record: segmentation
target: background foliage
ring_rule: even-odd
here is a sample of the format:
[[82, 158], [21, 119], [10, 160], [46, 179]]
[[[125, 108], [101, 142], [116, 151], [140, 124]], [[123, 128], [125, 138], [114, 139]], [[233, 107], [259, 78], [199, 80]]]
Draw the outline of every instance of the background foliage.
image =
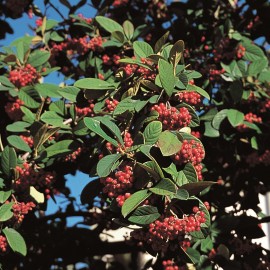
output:
[[[6, 18], [18, 19], [25, 12], [37, 19], [34, 36], [26, 36], [13, 41], [10, 47], [3, 47], [0, 57], [1, 124], [0, 237], [2, 269], [66, 269], [79, 262], [86, 263], [88, 269], [125, 269], [118, 260], [104, 261], [103, 254], [131, 253], [132, 269], [191, 269], [214, 269], [219, 266], [225, 269], [269, 269], [269, 252], [251, 240], [265, 236], [260, 224], [270, 221], [260, 210], [258, 196], [269, 191], [268, 169], [270, 162], [269, 127], [269, 112], [270, 108], [269, 89], [270, 73], [268, 60], [269, 24], [269, 1], [191, 1], [180, 2], [146, 1], [75, 1], [44, 1], [45, 12], [41, 12], [34, 1], [19, 1], [13, 0], [0, 3], [0, 38], [13, 31]], [[81, 195], [81, 204], [78, 209], [65, 184], [65, 174], [74, 174], [79, 170], [97, 179], [89, 181]], [[122, 227], [131, 227], [133, 232], [125, 241], [111, 243], [102, 241], [99, 236], [106, 230], [116, 230]], [[70, 202], [67, 208], [48, 216], [44, 215], [48, 200], [64, 195]], [[60, 85], [46, 83], [46, 76], [54, 72], [66, 76]], [[84, 226], [68, 227], [66, 219], [72, 216], [82, 216]], [[158, 257], [142, 265], [136, 261], [141, 251]], [[53, 8], [63, 20], [58, 21], [46, 15]], [[88, 19], [87, 10], [96, 9], [96, 16]], [[69, 17], [64, 17], [60, 7], [69, 9]], [[84, 16], [77, 12], [83, 6], [85, 11]], [[253, 216], [247, 216], [247, 210], [253, 210]]]

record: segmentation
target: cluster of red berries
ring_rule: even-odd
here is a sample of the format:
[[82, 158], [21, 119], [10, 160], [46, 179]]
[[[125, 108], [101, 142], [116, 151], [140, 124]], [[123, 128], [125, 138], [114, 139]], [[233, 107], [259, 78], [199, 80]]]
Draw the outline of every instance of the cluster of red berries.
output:
[[41, 18], [38, 18], [35, 22], [36, 26], [38, 27], [42, 26], [43, 22], [43, 18], [39, 17]]
[[12, 207], [13, 209], [14, 217], [16, 221], [18, 224], [22, 223], [23, 219], [24, 219], [25, 215], [27, 215], [29, 211], [33, 210], [36, 206], [33, 202], [26, 202], [28, 203], [20, 202], [22, 203], [16, 202]]
[[157, 66], [153, 64], [154, 63], [149, 60], [144, 58], [141, 58], [141, 62], [144, 64], [148, 65], [148, 66], [152, 67], [152, 70], [146, 68], [141, 66], [139, 66], [137, 70], [136, 69], [137, 74], [141, 76], [146, 79], [155, 80], [157, 72]]
[[87, 18], [83, 16], [84, 15], [80, 13], [79, 12], [78, 17], [86, 22], [86, 23], [91, 24], [93, 20], [92, 18]]
[[133, 169], [132, 164], [121, 164], [119, 167], [118, 171], [105, 178], [100, 178], [100, 182], [106, 186], [103, 188], [103, 192], [108, 194], [109, 198], [114, 198], [131, 188], [133, 184], [134, 179], [133, 174]]
[[127, 5], [129, 1], [130, 0], [115, 0], [112, 4], [112, 6], [117, 8], [123, 6]]
[[62, 51], [66, 51], [66, 52], [69, 57], [73, 57], [75, 55], [80, 54], [78, 55], [83, 55], [89, 51], [89, 50], [101, 52], [103, 50], [102, 46], [103, 42], [102, 37], [98, 36], [91, 39], [90, 38], [89, 36], [83, 36], [85, 37], [77, 38], [68, 38], [66, 42], [62, 42], [59, 44], [53, 43], [52, 45], [53, 53], [57, 55], [58, 53]]
[[[251, 113], [249, 113], [244, 116], [244, 120], [250, 123], [262, 123], [262, 118], [258, 116], [257, 115], [250, 112]], [[243, 124], [239, 124], [241, 125], [237, 126], [237, 130], [241, 132], [247, 131], [249, 129], [247, 125]]]
[[109, 65], [109, 66], [113, 64], [116, 65], [118, 65], [119, 64], [120, 56], [116, 54], [112, 54], [114, 55], [112, 56], [111, 57], [106, 54], [105, 53], [102, 57], [103, 64], [105, 65]]
[[210, 77], [209, 75], [209, 80], [214, 81], [218, 81], [220, 79], [220, 75], [226, 72], [225, 71], [223, 68], [220, 70], [212, 68], [209, 70]]
[[33, 138], [32, 138], [28, 136], [20, 135], [20, 138], [29, 145], [30, 149], [31, 148], [35, 145], [34, 144]]
[[118, 100], [114, 99], [110, 100], [112, 99], [107, 99], [105, 102], [105, 112], [113, 112], [118, 104], [119, 102]]
[[201, 102], [201, 97], [197, 92], [191, 91], [182, 91], [184, 92], [179, 92], [177, 95], [178, 98], [179, 96], [179, 101], [182, 102], [184, 102], [190, 105], [191, 105], [195, 106], [200, 104]]
[[80, 147], [72, 153], [65, 156], [64, 161], [67, 162], [75, 162], [80, 154], [82, 153], [82, 148]]
[[270, 110], [270, 99], [269, 99], [264, 102], [262, 102], [260, 103], [261, 107], [260, 112], [263, 113]]
[[16, 101], [7, 102], [7, 104], [5, 106], [5, 111], [11, 120], [16, 121], [17, 121], [21, 120], [23, 116], [23, 112], [21, 110], [21, 106], [25, 103], [19, 99], [14, 100]]
[[40, 76], [35, 68], [33, 67], [29, 64], [28, 64], [24, 67], [18, 67], [13, 70], [11, 70], [9, 74], [9, 78], [10, 82], [14, 84], [14, 85], [19, 88], [33, 83], [37, 83]]
[[6, 237], [2, 235], [0, 235], [0, 251], [1, 253], [5, 253], [7, 250], [8, 245]]
[[175, 262], [171, 260], [167, 260], [162, 262], [163, 268], [165, 270], [179, 270], [179, 267], [174, 263]]
[[87, 107], [82, 107], [84, 108], [76, 107], [76, 109], [75, 107], [76, 113], [79, 117], [84, 116], [91, 116], [91, 117], [95, 116], [94, 109], [95, 103], [94, 105], [93, 100], [88, 100], [89, 106]]
[[197, 211], [198, 206], [196, 209], [197, 210], [195, 214], [192, 214], [188, 216], [184, 216], [183, 219], [179, 219], [178, 217], [172, 216], [166, 218], [162, 220], [157, 220], [149, 225], [149, 230], [150, 234], [154, 237], [157, 237], [165, 240], [165, 241], [169, 240], [173, 240], [178, 238], [178, 235], [188, 234], [188, 233], [196, 231], [200, 231], [200, 225], [206, 221], [204, 212], [199, 210], [199, 208]]
[[110, 151], [111, 152], [116, 152], [118, 153], [122, 151], [125, 151], [125, 149], [131, 147], [133, 145], [133, 141], [130, 133], [128, 132], [127, 131], [124, 135], [124, 146], [119, 145], [116, 149], [111, 143], [107, 142], [106, 145], [106, 149]]
[[197, 138], [200, 139], [201, 137], [201, 135], [199, 131], [191, 131], [191, 135], [192, 135]]
[[15, 180], [15, 189], [24, 190], [30, 187], [31, 186], [33, 186], [38, 189], [50, 187], [55, 180], [56, 175], [55, 172], [48, 172], [43, 170], [43, 169], [36, 170], [29, 164], [24, 162], [23, 167], [21, 167], [17, 166], [16, 169], [19, 174], [19, 178]]
[[229, 52], [227, 48], [228, 48], [230, 44], [230, 39], [228, 37], [225, 37], [221, 38], [213, 50], [213, 55], [214, 61], [219, 63], [221, 60], [221, 59], [225, 58], [229, 59], [233, 57], [233, 54]]
[[180, 151], [172, 156], [173, 159], [176, 164], [183, 164], [189, 162], [191, 162], [195, 169], [199, 180], [202, 180], [202, 176], [201, 171], [202, 171], [202, 167], [201, 163], [205, 155], [205, 153], [204, 149], [202, 145], [199, 141], [193, 140], [184, 140], [181, 148]]
[[131, 195], [131, 193], [124, 193], [126, 194], [117, 196], [116, 200], [118, 204], [119, 207], [122, 207], [126, 199], [128, 199]]
[[182, 107], [178, 109], [174, 107], [168, 107], [163, 103], [159, 103], [157, 106], [157, 104], [152, 107], [151, 110], [154, 111], [154, 110], [158, 112], [159, 114], [158, 120], [159, 119], [162, 123], [164, 131], [165, 130], [177, 130], [187, 126], [190, 124], [192, 117], [189, 112], [187, 108], [183, 107]]
[[239, 59], [243, 58], [244, 54], [245, 56], [246, 48], [242, 45], [241, 44], [237, 47], [236, 51], [236, 55], [238, 59]]

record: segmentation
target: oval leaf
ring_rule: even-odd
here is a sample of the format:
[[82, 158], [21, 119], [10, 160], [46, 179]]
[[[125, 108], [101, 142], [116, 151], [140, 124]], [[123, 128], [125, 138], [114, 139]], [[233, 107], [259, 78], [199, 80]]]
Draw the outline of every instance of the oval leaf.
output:
[[150, 123], [146, 126], [146, 127], [143, 133], [145, 140], [145, 144], [149, 144], [152, 145], [156, 143], [162, 131], [162, 123], [159, 121], [154, 121]]
[[160, 149], [163, 156], [170, 156], [176, 153], [181, 150], [182, 142], [178, 139], [177, 135], [167, 130], [161, 133], [158, 140], [158, 145]]
[[128, 219], [131, 222], [140, 225], [145, 225], [149, 224], [153, 222], [160, 217], [160, 215], [157, 208], [156, 207], [145, 205], [147, 206], [142, 206], [137, 208]]
[[104, 157], [100, 160], [99, 161], [97, 165], [97, 174], [101, 177], [105, 177], [109, 175], [112, 169], [115, 162], [119, 160], [121, 156], [121, 154], [111, 154], [113, 155], [108, 155]]
[[164, 178], [155, 186], [149, 189], [154, 193], [160, 195], [171, 195], [176, 193], [176, 187], [174, 183], [169, 179], [168, 178]]

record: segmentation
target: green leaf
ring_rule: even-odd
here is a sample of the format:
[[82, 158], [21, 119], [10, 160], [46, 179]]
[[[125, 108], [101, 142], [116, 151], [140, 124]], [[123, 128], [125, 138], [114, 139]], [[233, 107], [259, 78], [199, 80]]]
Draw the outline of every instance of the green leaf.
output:
[[80, 88], [94, 90], [114, 90], [115, 88], [115, 86], [111, 83], [109, 83], [109, 82], [94, 78], [83, 78], [85, 79], [81, 79], [75, 82], [74, 86]]
[[180, 187], [180, 189], [184, 189], [187, 190], [190, 196], [193, 196], [199, 193], [208, 187], [214, 184], [216, 184], [216, 182], [206, 181], [200, 181], [202, 182], [190, 183], [186, 184]]
[[115, 31], [111, 33], [112, 38], [113, 38], [117, 41], [121, 43], [124, 43], [125, 39], [125, 37], [123, 33], [124, 32], [119, 31]]
[[177, 185], [180, 187], [190, 182], [188, 181], [186, 176], [183, 171], [182, 171], [178, 172], [178, 173], [175, 180]]
[[158, 63], [159, 71], [159, 75], [161, 83], [165, 91], [169, 97], [171, 96], [174, 90], [175, 83], [175, 79], [174, 74], [173, 65], [162, 59], [160, 59]]
[[36, 68], [37, 67], [41, 66], [46, 63], [49, 59], [51, 55], [50, 52], [46, 51], [36, 50], [31, 53], [28, 59], [27, 63]]
[[186, 255], [187, 253], [188, 255], [194, 264], [198, 263], [200, 259], [201, 254], [200, 256], [199, 250], [198, 252], [197, 250], [192, 248], [188, 248], [186, 251]]
[[137, 59], [140, 60], [142, 59], [140, 58], [146, 58], [150, 55], [155, 53], [154, 52], [151, 46], [147, 43], [143, 41], [135, 41], [133, 44], [134, 53]]
[[15, 88], [14, 84], [11, 83], [8, 78], [4, 76], [0, 76], [0, 81], [1, 85], [7, 86], [7, 87], [11, 88]]
[[153, 206], [150, 206], [146, 205], [137, 208], [128, 219], [131, 222], [140, 225], [145, 225], [149, 224], [153, 222], [160, 217], [160, 215], [157, 208]]
[[150, 123], [146, 126], [146, 127], [143, 133], [145, 140], [145, 144], [149, 144], [152, 145], [156, 143], [162, 131], [162, 123], [159, 121], [154, 121]]
[[182, 55], [184, 51], [184, 41], [180, 40], [178, 40], [173, 46], [170, 51], [169, 55], [169, 59], [173, 66], [174, 71], [177, 65], [181, 59]]
[[194, 167], [191, 163], [187, 163], [184, 167], [183, 172], [185, 175], [189, 183], [199, 182], [198, 181], [198, 179], [196, 171]]
[[41, 156], [45, 154], [47, 158], [52, 157], [60, 156], [69, 154], [75, 151], [79, 146], [77, 142], [73, 140], [64, 140], [57, 142], [50, 146], [46, 148], [45, 149], [41, 154]]
[[268, 59], [265, 57], [261, 58], [260, 59], [260, 60], [253, 61], [253, 62], [249, 64], [248, 69], [248, 75], [251, 76], [255, 76], [257, 75], [265, 69], [268, 65]]
[[180, 150], [182, 146], [182, 142], [178, 139], [177, 135], [168, 130], [166, 130], [160, 134], [158, 141], [158, 145], [160, 149], [163, 156], [170, 156], [176, 153]]
[[187, 86], [187, 90], [191, 91], [195, 91], [196, 92], [202, 96], [210, 100], [210, 97], [208, 93], [203, 89], [195, 85], [188, 84]]
[[206, 253], [212, 250], [213, 247], [213, 243], [209, 235], [208, 237], [201, 241], [201, 250]]
[[7, 241], [9, 245], [14, 252], [17, 252], [24, 256], [26, 256], [27, 252], [27, 249], [26, 244], [22, 236], [15, 230], [7, 227], [3, 229], [3, 232], [7, 239]]
[[257, 139], [254, 135], [251, 139], [251, 145], [253, 149], [258, 150], [258, 148], [259, 150], [258, 145]]
[[101, 16], [96, 16], [95, 19], [101, 27], [110, 33], [115, 32], [113, 31], [118, 31], [123, 32], [123, 27], [115, 21], [109, 18]]
[[23, 106], [20, 107], [20, 108], [23, 113], [24, 113], [23, 120], [27, 122], [32, 123], [35, 121], [35, 115], [27, 108]]
[[7, 191], [0, 191], [0, 203], [3, 203], [11, 196], [12, 192], [11, 190]]
[[134, 100], [129, 97], [127, 98], [126, 98], [120, 101], [115, 109], [113, 113], [114, 116], [122, 114], [128, 111], [131, 112], [133, 112], [135, 109], [136, 103], [139, 101], [135, 100]]
[[34, 108], [34, 109], [39, 107], [41, 102], [41, 97], [37, 91], [35, 89], [31, 88], [29, 89], [20, 89], [18, 97], [23, 101], [25, 106], [29, 108]]
[[124, 217], [125, 217], [131, 213], [134, 210], [144, 201], [149, 197], [152, 193], [147, 190], [140, 190], [142, 191], [138, 191], [133, 194], [126, 200], [125, 201], [121, 209], [121, 212]]
[[30, 152], [32, 151], [28, 144], [22, 139], [20, 137], [15, 135], [12, 135], [8, 137], [7, 136], [7, 140], [10, 145], [19, 150], [21, 150], [25, 152]]
[[213, 127], [211, 124], [211, 122], [205, 122], [204, 125], [205, 125], [205, 129], [204, 136], [214, 138], [219, 137], [220, 135], [219, 131], [214, 128]]
[[175, 195], [173, 196], [176, 198], [180, 200], [187, 200], [189, 198], [189, 194], [187, 190], [183, 189], [178, 189]]
[[15, 122], [11, 124], [9, 124], [6, 128], [7, 131], [12, 132], [24, 132], [28, 131], [25, 129], [27, 128], [31, 125], [29, 123], [21, 121], [16, 121], [18, 122]]
[[41, 84], [37, 84], [36, 83], [35, 88], [43, 97], [60, 98], [61, 96], [58, 91], [61, 89], [59, 86], [53, 84], [47, 83], [43, 83]]
[[[61, 118], [61, 121], [59, 121], [60, 126], [61, 125], [63, 121], [63, 118], [66, 114], [66, 105], [64, 100], [56, 100], [58, 101], [52, 102], [49, 106], [49, 111], [51, 111], [57, 113], [56, 117], [53, 113], [52, 117], [55, 118]], [[51, 116], [50, 117], [49, 114], [46, 117], [46, 119], [49, 119]]]
[[45, 198], [44, 194], [38, 191], [37, 191], [35, 187], [31, 186], [30, 189], [30, 196], [35, 199], [36, 202], [40, 204], [43, 203], [44, 203], [45, 199]]
[[170, 32], [168, 31], [160, 38], [159, 38], [155, 44], [154, 48], [154, 52], [156, 53], [160, 52], [162, 48], [165, 44], [169, 36]]
[[17, 157], [16, 153], [14, 149], [8, 146], [6, 146], [3, 151], [1, 157], [1, 167], [4, 174], [9, 177], [11, 173], [11, 169], [12, 169], [16, 168], [17, 162]]
[[0, 207], [0, 222], [4, 222], [12, 218], [13, 216], [12, 207], [14, 203], [12, 202], [4, 204]]
[[128, 40], [131, 40], [133, 36], [134, 32], [134, 27], [132, 23], [130, 21], [126, 20], [123, 24], [123, 27], [124, 33]]
[[165, 178], [161, 180], [155, 186], [149, 189], [152, 192], [159, 195], [168, 195], [175, 194], [176, 192], [176, 187], [174, 183], [169, 179], [167, 178]]
[[66, 86], [68, 87], [60, 88], [58, 91], [62, 97], [63, 97], [73, 102], [76, 102], [77, 96], [80, 91], [81, 90], [76, 87], [72, 86]]
[[227, 112], [227, 116], [230, 123], [233, 127], [235, 127], [242, 123], [243, 123], [244, 118], [244, 114], [241, 112], [237, 110], [233, 109], [229, 109]]
[[105, 132], [101, 127], [101, 122], [89, 117], [85, 117], [84, 120], [85, 125], [92, 131], [107, 141], [111, 143], [115, 146], [117, 147], [118, 146], [118, 142], [116, 140], [109, 136]]
[[228, 110], [226, 109], [224, 109], [222, 110], [215, 115], [212, 122], [212, 125], [214, 129], [219, 130], [220, 126], [222, 122], [227, 116]]
[[64, 120], [63, 117], [59, 116], [55, 111], [47, 111], [42, 114], [40, 119], [45, 123], [46, 123], [55, 127], [58, 127], [65, 128], [69, 129], [70, 127], [64, 124], [63, 123]]
[[244, 55], [243, 58], [245, 60], [251, 61], [262, 60], [263, 57], [265, 57], [264, 52], [256, 45], [254, 43], [253, 45], [251, 40], [247, 40], [249, 41], [243, 43], [242, 45], [244, 46], [246, 50]]
[[117, 125], [108, 118], [103, 116], [104, 117], [95, 117], [94, 119], [98, 120], [99, 121], [109, 129], [114, 135], [117, 139], [120, 144], [123, 145], [124, 145], [124, 142], [122, 137], [121, 132]]
[[104, 157], [100, 160], [99, 161], [97, 165], [97, 173], [99, 176], [100, 177], [105, 177], [109, 175], [115, 163], [121, 158], [121, 154], [112, 154]]

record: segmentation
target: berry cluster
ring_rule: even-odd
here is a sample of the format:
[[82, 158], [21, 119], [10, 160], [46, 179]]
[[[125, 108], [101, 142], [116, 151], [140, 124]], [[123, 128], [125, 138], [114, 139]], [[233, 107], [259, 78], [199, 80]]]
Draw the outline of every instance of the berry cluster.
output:
[[163, 268], [165, 270], [179, 270], [179, 268], [175, 263], [174, 261], [170, 260], [166, 260], [162, 262]]
[[186, 215], [181, 219], [175, 216], [162, 217], [149, 225], [149, 229], [147, 232], [143, 230], [136, 230], [131, 233], [131, 237], [139, 241], [146, 242], [156, 251], [161, 251], [166, 252], [169, 246], [171, 241], [177, 240], [179, 244], [183, 249], [187, 249], [190, 245], [189, 239], [185, 238], [188, 234], [195, 231], [199, 231], [201, 224], [206, 222], [204, 211], [200, 211], [198, 207], [195, 207], [193, 213], [188, 216]]
[[13, 83], [16, 87], [20, 88], [33, 83], [37, 83], [40, 76], [35, 68], [33, 67], [29, 64], [28, 64], [24, 67], [18, 67], [15, 69], [10, 71], [9, 75], [9, 79], [11, 83]]
[[84, 108], [77, 107], [75, 108], [77, 116], [79, 117], [84, 116], [91, 116], [91, 117], [95, 116], [94, 109], [95, 103], [94, 105], [93, 100], [88, 100], [89, 106], [87, 107], [82, 107]]
[[157, 104], [152, 107], [151, 110], [154, 111], [154, 110], [158, 112], [159, 114], [158, 120], [159, 119], [162, 123], [164, 131], [165, 130], [177, 130], [187, 126], [190, 124], [192, 118], [187, 108], [183, 107], [182, 107], [178, 109], [174, 107], [169, 107], [169, 108], [163, 103], [159, 103], [157, 106]]
[[114, 55], [111, 57], [106, 54], [105, 53], [102, 57], [103, 64], [106, 65], [111, 66], [112, 64], [117, 65], [119, 64], [120, 56], [116, 54], [112, 54]]
[[193, 91], [182, 91], [184, 92], [180, 92], [176, 95], [179, 97], [179, 101], [182, 102], [184, 102], [190, 105], [191, 105], [195, 106], [200, 104], [201, 102], [201, 96], [197, 93]]
[[43, 22], [43, 18], [39, 17], [41, 18], [38, 18], [35, 22], [36, 26], [38, 27], [42, 26]]
[[34, 144], [33, 138], [27, 136], [21, 135], [20, 134], [20, 138], [29, 145], [30, 149], [31, 148], [35, 145]]
[[8, 246], [6, 237], [1, 235], [0, 236], [0, 253], [5, 253], [7, 250], [7, 246]]
[[78, 17], [84, 21], [89, 24], [91, 24], [93, 20], [92, 18], [87, 18], [83, 16], [84, 15], [80, 13], [79, 12]]
[[43, 189], [51, 186], [51, 185], [55, 180], [55, 172], [48, 172], [41, 169], [39, 171], [34, 169], [32, 166], [27, 163], [24, 163], [22, 167], [17, 166], [16, 169], [19, 174], [19, 178], [15, 180], [14, 188], [17, 190], [17, 189], [21, 190], [25, 190], [31, 186], [33, 186], [38, 189], [43, 188]]
[[115, 152], [119, 153], [120, 152], [125, 151], [125, 149], [131, 147], [133, 145], [133, 141], [130, 133], [128, 132], [127, 131], [124, 135], [124, 146], [119, 145], [116, 149], [111, 143], [107, 142], [106, 145], [107, 150], [109, 150], [109, 151], [114, 153]]
[[25, 216], [26, 215], [27, 215], [29, 211], [33, 210], [36, 206], [33, 202], [28, 202], [26, 203], [22, 202], [20, 203], [16, 202], [12, 207], [13, 209], [14, 217], [16, 221], [16, 223], [21, 224]]
[[14, 100], [16, 101], [7, 102], [7, 104], [5, 106], [5, 111], [11, 120], [16, 121], [17, 121], [21, 120], [23, 116], [23, 112], [21, 110], [21, 106], [25, 103], [19, 99]]
[[197, 138], [200, 139], [201, 137], [201, 133], [198, 131], [191, 131], [191, 135], [192, 135]]
[[131, 195], [131, 193], [124, 193], [126, 194], [117, 196], [116, 200], [118, 204], [119, 207], [122, 207], [126, 199], [128, 199]]
[[220, 75], [224, 73], [225, 71], [223, 68], [220, 70], [212, 68], [209, 70], [210, 77], [209, 75], [209, 80], [212, 81], [216, 81], [220, 80]]
[[[250, 123], [262, 123], [262, 118], [258, 116], [257, 115], [250, 112], [251, 113], [249, 113], [244, 116], [244, 120]], [[247, 131], [249, 129], [247, 125], [243, 124], [239, 124], [241, 125], [237, 126], [237, 130], [241, 132]]]
[[204, 149], [202, 145], [199, 141], [193, 140], [184, 140], [181, 148], [180, 151], [172, 156], [173, 159], [176, 164], [185, 164], [183, 163], [191, 162], [195, 169], [197, 173], [199, 181], [200, 180], [202, 180], [202, 176], [201, 171], [202, 171], [202, 167], [201, 163], [205, 155], [205, 153]]
[[105, 112], [113, 112], [118, 104], [119, 102], [119, 101], [115, 99], [109, 100], [111, 99], [107, 99], [105, 102]]
[[80, 147], [72, 153], [65, 156], [64, 159], [65, 162], [75, 162], [82, 152], [82, 148]]
[[130, 0], [115, 0], [112, 4], [112, 6], [116, 8], [127, 5], [129, 1]]
[[104, 189], [103, 187], [103, 192], [108, 194], [109, 198], [114, 198], [131, 188], [133, 184], [134, 179], [133, 176], [133, 169], [132, 164], [121, 164], [119, 167], [118, 171], [105, 178], [100, 179], [101, 183], [105, 185]]
[[83, 36], [85, 37], [77, 38], [68, 38], [67, 41], [62, 42], [59, 44], [53, 43], [52, 46], [53, 51], [52, 51], [54, 55], [58, 55], [60, 52], [65, 51], [67, 55], [71, 58], [74, 56], [78, 55], [82, 55], [86, 54], [89, 50], [100, 52], [103, 50], [102, 45], [103, 42], [102, 37], [98, 36], [91, 39], [90, 38], [89, 36]]
[[242, 57], [246, 54], [245, 53], [246, 50], [244, 46], [240, 44], [237, 48], [236, 51], [236, 55], [238, 59], [244, 58]]
[[230, 39], [227, 37], [223, 37], [217, 42], [214, 49], [213, 48], [214, 61], [217, 63], [219, 63], [223, 58], [230, 59], [233, 57], [233, 53], [232, 55], [228, 50], [228, 48], [230, 44]]

